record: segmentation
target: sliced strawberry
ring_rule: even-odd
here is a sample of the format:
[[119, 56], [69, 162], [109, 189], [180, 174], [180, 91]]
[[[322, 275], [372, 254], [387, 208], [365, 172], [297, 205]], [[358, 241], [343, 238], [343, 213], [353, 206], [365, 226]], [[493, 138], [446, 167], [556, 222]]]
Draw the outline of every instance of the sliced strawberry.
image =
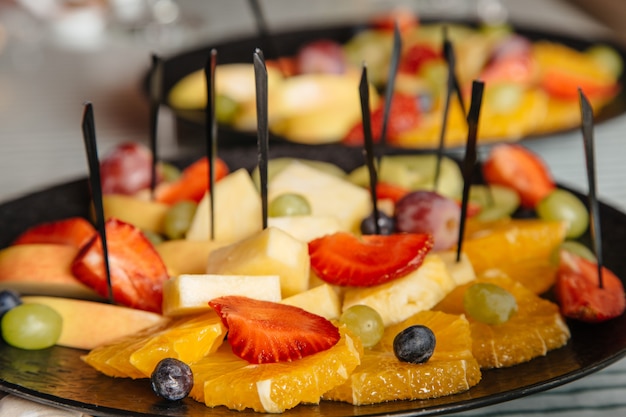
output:
[[[156, 312], [161, 312], [163, 282], [169, 278], [165, 265], [153, 246], [136, 226], [114, 219], [109, 219], [105, 226], [113, 295], [115, 302], [129, 307]], [[79, 252], [72, 264], [72, 272], [80, 281], [94, 289], [97, 293], [104, 297], [108, 297], [108, 291], [101, 240], [97, 233]]]
[[212, 300], [208, 303], [220, 316], [224, 324], [228, 329], [228, 341], [236, 355], [251, 363], [257, 364], [296, 360], [328, 349], [336, 344], [340, 337], [339, 331], [329, 320], [296, 307], [272, 302], [257, 300], [241, 296], [224, 296]]
[[43, 223], [30, 228], [17, 237], [13, 244], [60, 244], [73, 246], [80, 249], [87, 241], [93, 237], [96, 231], [94, 227], [85, 218], [73, 217], [67, 219]]
[[566, 100], [579, 100], [578, 87], [582, 90], [589, 99], [604, 99], [609, 98], [616, 94], [619, 89], [618, 85], [612, 82], [608, 82], [605, 80], [598, 80], [591, 77], [569, 72], [558, 68], [551, 68], [546, 70], [542, 78], [541, 83], [542, 88], [550, 95], [556, 98]]
[[429, 45], [425, 44], [415, 44], [410, 47], [403, 55], [398, 68], [398, 71], [409, 74], [416, 75], [424, 64], [433, 60], [442, 59], [441, 53], [437, 51]]
[[562, 251], [560, 255], [560, 263], [555, 286], [555, 292], [561, 307], [561, 311], [564, 316], [587, 322], [600, 322], [620, 316], [626, 310], [626, 298], [623, 285], [619, 278], [607, 268], [603, 267], [602, 271], [603, 285], [600, 289], [598, 282], [597, 264], [566, 251]]
[[[389, 116], [387, 137], [391, 140], [401, 133], [414, 128], [418, 126], [420, 121], [420, 111], [417, 99], [409, 95], [399, 93], [395, 93], [392, 99], [392, 103]], [[383, 114], [384, 105], [382, 104], [371, 112], [371, 122], [372, 134], [375, 141], [379, 141], [382, 132]], [[361, 121], [353, 127], [343, 139], [344, 144], [352, 146], [361, 146], [364, 141], [363, 126]]]
[[425, 234], [404, 233], [389, 235], [365, 235], [358, 238], [350, 233], [340, 232], [331, 235], [327, 235], [309, 242], [309, 251], [312, 270], [323, 280], [331, 284], [337, 285], [366, 287], [381, 284], [402, 277], [415, 270], [422, 264], [424, 258], [434, 244], [432, 236]]
[[[182, 172], [181, 177], [177, 180], [172, 182], [160, 184], [156, 191], [156, 200], [163, 203], [172, 204], [185, 200], [199, 202], [208, 190], [209, 163], [207, 158], [203, 157], [189, 166]], [[215, 174], [216, 181], [227, 175], [229, 171], [228, 166], [220, 159], [216, 159]]]
[[387, 199], [392, 200], [394, 204], [411, 191], [398, 185], [386, 182], [379, 182], [376, 184], [377, 198], [380, 200]]
[[556, 186], [550, 172], [544, 162], [535, 154], [521, 145], [513, 144], [504, 144], [493, 147], [483, 166], [483, 177], [490, 184], [497, 184], [509, 187], [517, 191], [521, 199], [521, 205], [527, 208], [534, 208], [540, 200], [547, 196]]

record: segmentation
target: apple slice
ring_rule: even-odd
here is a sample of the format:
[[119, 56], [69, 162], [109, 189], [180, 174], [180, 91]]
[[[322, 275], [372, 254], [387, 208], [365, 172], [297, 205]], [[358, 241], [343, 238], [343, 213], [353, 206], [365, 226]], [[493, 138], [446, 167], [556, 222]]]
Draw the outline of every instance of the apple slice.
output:
[[47, 305], [59, 313], [63, 320], [61, 335], [57, 343], [59, 345], [73, 348], [89, 350], [101, 345], [108, 344], [119, 338], [136, 333], [144, 329], [165, 323], [170, 320], [158, 314], [141, 310], [99, 302], [58, 297], [40, 296], [24, 296], [21, 300], [25, 303], [34, 303]]

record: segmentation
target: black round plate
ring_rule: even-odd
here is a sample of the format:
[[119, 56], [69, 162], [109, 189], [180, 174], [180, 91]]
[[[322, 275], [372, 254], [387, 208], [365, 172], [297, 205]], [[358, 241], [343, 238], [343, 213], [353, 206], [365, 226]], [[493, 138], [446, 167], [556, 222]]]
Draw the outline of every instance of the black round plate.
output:
[[[290, 416], [420, 416], [444, 414], [494, 404], [556, 387], [602, 369], [626, 355], [626, 314], [613, 320], [595, 325], [569, 322], [572, 338], [566, 346], [534, 360], [511, 368], [484, 371], [482, 381], [467, 392], [431, 400], [391, 402], [377, 405], [356, 407], [344, 403], [324, 402], [318, 405], [301, 405], [284, 414]], [[60, 347], [36, 351], [19, 350], [0, 342], [0, 390], [35, 401], [81, 411], [90, 415], [119, 417], [128, 416], [165, 416], [188, 417], [218, 416], [229, 417], [240, 416], [241, 412], [232, 412], [223, 407], [212, 409], [190, 399], [174, 404], [163, 403], [153, 394], [147, 380], [114, 379], [104, 376], [82, 362], [80, 358], [84, 351]], [[0, 247], [5, 247], [25, 228], [43, 221], [88, 215], [88, 188], [86, 180], [78, 180], [35, 193], [0, 205]], [[601, 210], [605, 263], [623, 280], [626, 276], [626, 258], [622, 255], [626, 244], [626, 215], [603, 203]], [[348, 170], [364, 163], [360, 150], [337, 146], [309, 147], [278, 142], [272, 149], [272, 157], [292, 156], [331, 161]], [[252, 147], [223, 149], [219, 154], [230, 166], [252, 168], [256, 163], [256, 152]]]
[[[266, 52], [266, 57], [271, 58], [270, 52], [276, 51], [282, 56], [294, 55], [302, 45], [317, 39], [329, 39], [344, 43], [366, 26], [360, 24], [347, 24], [338, 26], [328, 26], [297, 31], [277, 32], [272, 35], [273, 46], [254, 36], [238, 38], [184, 52], [164, 60], [163, 82], [164, 100], [177, 82], [194, 71], [204, 68], [210, 50], [214, 48], [218, 51], [218, 63], [222, 64], [242, 62], [251, 63], [254, 50], [260, 47]], [[522, 27], [515, 27], [515, 31], [533, 41], [546, 40], [564, 44], [578, 50], [584, 50], [597, 43], [604, 43], [616, 49], [626, 63], [626, 51], [610, 40], [577, 38], [547, 31], [533, 30]], [[179, 140], [187, 144], [194, 144], [201, 146], [204, 133], [205, 113], [200, 110], [183, 110], [171, 108], [176, 117]], [[621, 89], [618, 95], [596, 115], [595, 120], [598, 123], [614, 118], [626, 112], [626, 89]], [[255, 143], [257, 134], [236, 130], [226, 126], [220, 126], [220, 144], [225, 145], [237, 145]], [[619, 82], [621, 86], [626, 85], [626, 73], [622, 73]], [[546, 134], [530, 135], [527, 139], [546, 138]], [[144, 91], [148, 90], [148, 80], [147, 75], [144, 79]], [[469, 25], [476, 25], [471, 22], [457, 22]], [[169, 102], [163, 101], [164, 106], [169, 106]], [[273, 135], [273, 139], [284, 139]], [[570, 127], [562, 131], [570, 131]], [[436, 23], [427, 21], [423, 23]]]

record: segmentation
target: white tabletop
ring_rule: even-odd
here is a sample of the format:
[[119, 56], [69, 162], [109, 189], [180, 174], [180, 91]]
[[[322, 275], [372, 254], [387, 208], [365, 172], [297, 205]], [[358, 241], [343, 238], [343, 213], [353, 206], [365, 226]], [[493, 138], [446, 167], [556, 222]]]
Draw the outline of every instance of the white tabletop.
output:
[[[255, 26], [245, 0], [207, 2], [179, 0], [184, 27], [162, 26], [133, 34], [123, 31], [119, 23], [101, 32], [96, 31], [98, 19], [77, 27], [81, 32], [82, 43], [70, 43], [61, 36], [66, 26], [25, 13], [12, 2], [0, 1], [0, 46], [4, 33], [5, 44], [0, 56], [0, 202], [47, 186], [85, 176], [87, 170], [80, 126], [84, 101], [91, 101], [94, 105], [99, 146], [101, 155], [121, 141], [148, 141], [148, 106], [140, 88], [141, 79], [150, 65], [150, 53], [156, 53], [165, 57], [182, 50], [239, 34], [254, 33]], [[473, 16], [477, 6], [504, 7], [510, 20], [519, 24], [592, 39], [615, 35], [609, 29], [565, 1], [431, 0], [398, 1], [374, 0], [317, 1], [297, 0], [275, 0], [264, 4], [271, 28], [300, 27], [322, 21], [328, 23], [357, 18], [399, 3], [416, 8], [424, 15], [445, 13], [453, 17]], [[626, 398], [619, 392], [626, 384], [626, 361], [621, 361], [601, 372], [557, 389], [462, 415], [514, 415], [587, 416], [626, 415]], [[622, 166], [626, 149], [626, 115], [597, 126], [595, 131], [599, 195], [604, 200], [626, 211], [626, 171]], [[582, 141], [578, 131], [555, 135], [547, 140], [527, 141], [527, 145], [542, 156], [550, 166], [557, 180], [582, 191], [586, 191]], [[159, 129], [161, 152], [165, 157], [179, 154], [173, 117], [167, 110], [162, 110]], [[142, 4], [142, 0], [127, 0], [129, 4]]]

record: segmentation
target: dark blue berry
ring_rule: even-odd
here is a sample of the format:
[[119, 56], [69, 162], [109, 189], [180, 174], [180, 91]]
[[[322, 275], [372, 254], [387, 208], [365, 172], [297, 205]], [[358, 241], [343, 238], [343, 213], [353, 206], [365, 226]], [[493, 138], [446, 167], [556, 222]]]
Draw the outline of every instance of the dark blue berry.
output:
[[0, 293], [0, 318], [7, 312], [18, 305], [22, 304], [21, 298], [18, 293], [12, 290], [2, 290]]
[[193, 386], [193, 375], [190, 367], [180, 360], [172, 358], [165, 358], [158, 363], [151, 376], [151, 383], [153, 391], [159, 396], [167, 400], [172, 401], [180, 400], [186, 397], [190, 392]]
[[[384, 235], [392, 235], [395, 231], [395, 220], [384, 213], [379, 211], [378, 223], [380, 230], [379, 234]], [[360, 229], [362, 234], [367, 235], [372, 234], [376, 234], [375, 222], [373, 213], [361, 222]]]
[[434, 333], [428, 327], [421, 325], [415, 325], [405, 329], [396, 335], [393, 344], [394, 352], [397, 358], [401, 361], [418, 364], [428, 361], [434, 352], [436, 341]]

